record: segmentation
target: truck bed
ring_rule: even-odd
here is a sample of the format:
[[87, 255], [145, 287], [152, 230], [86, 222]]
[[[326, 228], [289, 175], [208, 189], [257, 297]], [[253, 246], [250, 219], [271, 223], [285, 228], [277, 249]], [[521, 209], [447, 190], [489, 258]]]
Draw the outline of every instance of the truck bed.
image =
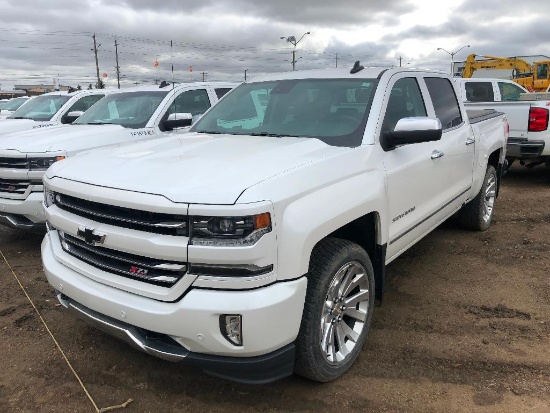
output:
[[503, 114], [502, 112], [499, 112], [493, 109], [481, 109], [477, 110], [466, 110], [469, 120], [470, 124], [473, 124], [481, 122], [485, 120], [497, 117]]

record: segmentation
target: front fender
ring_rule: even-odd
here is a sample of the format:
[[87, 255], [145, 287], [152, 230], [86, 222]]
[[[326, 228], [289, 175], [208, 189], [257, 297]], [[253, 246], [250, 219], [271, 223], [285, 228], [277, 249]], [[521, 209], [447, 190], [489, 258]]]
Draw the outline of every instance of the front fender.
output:
[[278, 258], [278, 279], [292, 279], [303, 275], [308, 272], [311, 253], [315, 245], [321, 240], [338, 229], [360, 217], [372, 212], [378, 213], [381, 230], [376, 234], [376, 243], [381, 244], [387, 243], [387, 209], [385, 192], [385, 176], [382, 170], [371, 170], [365, 173], [347, 178], [309, 193], [293, 201], [277, 212], [278, 222], [277, 228]]

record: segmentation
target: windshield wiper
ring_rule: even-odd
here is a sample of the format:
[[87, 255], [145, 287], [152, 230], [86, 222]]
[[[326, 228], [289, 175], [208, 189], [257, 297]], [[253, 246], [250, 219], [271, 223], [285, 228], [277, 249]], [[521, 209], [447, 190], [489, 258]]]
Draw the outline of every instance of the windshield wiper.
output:
[[9, 117], [9, 119], [29, 119], [34, 120], [33, 118], [21, 116], [17, 116], [19, 117]]
[[281, 137], [290, 136], [288, 135], [278, 134], [266, 132], [258, 132], [256, 133], [249, 133], [249, 135], [254, 136], [260, 136], [277, 137]]
[[96, 122], [92, 122], [84, 123], [82, 124], [93, 125], [100, 125], [115, 124], [112, 122], [108, 122], [98, 121]]
[[226, 132], [214, 131], [196, 131], [197, 133], [214, 134], [223, 134]]

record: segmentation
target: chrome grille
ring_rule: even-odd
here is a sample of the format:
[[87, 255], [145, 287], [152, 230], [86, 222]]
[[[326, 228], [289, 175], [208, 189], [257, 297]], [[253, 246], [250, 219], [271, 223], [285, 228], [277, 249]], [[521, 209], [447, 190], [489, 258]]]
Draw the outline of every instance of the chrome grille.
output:
[[22, 195], [26, 192], [31, 182], [27, 180], [16, 180], [4, 179], [0, 178], [0, 192], [5, 192], [11, 194], [18, 194]]
[[170, 261], [145, 257], [118, 251], [103, 247], [87, 244], [83, 241], [75, 237], [60, 231], [59, 233], [63, 250], [75, 257], [95, 267], [111, 273], [146, 282], [151, 284], [169, 287], [176, 283], [185, 275], [187, 268], [186, 263]]
[[181, 215], [158, 213], [104, 204], [57, 193], [55, 196], [55, 203], [59, 208], [83, 217], [89, 218], [95, 221], [125, 228], [167, 235], [188, 236], [187, 216]]
[[27, 159], [25, 158], [18, 158], [0, 157], [0, 168], [26, 169], [29, 169], [29, 164]]

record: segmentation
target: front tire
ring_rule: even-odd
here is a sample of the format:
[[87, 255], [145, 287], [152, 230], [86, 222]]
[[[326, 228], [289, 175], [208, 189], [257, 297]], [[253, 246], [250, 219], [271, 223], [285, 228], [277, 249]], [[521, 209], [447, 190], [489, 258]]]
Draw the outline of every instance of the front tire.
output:
[[308, 278], [308, 284], [302, 320], [296, 346], [295, 372], [307, 378], [321, 382], [332, 381], [346, 372], [358, 357], [368, 333], [374, 306], [374, 273], [371, 261], [365, 250], [357, 244], [349, 241], [335, 238], [326, 238], [318, 243], [312, 253]]
[[488, 165], [482, 186], [480, 191], [474, 199], [467, 204], [463, 206], [458, 215], [459, 221], [463, 227], [467, 229], [481, 231], [488, 229], [492, 221], [494, 213], [494, 206], [496, 198], [496, 193], [498, 181], [496, 170], [492, 165]]

